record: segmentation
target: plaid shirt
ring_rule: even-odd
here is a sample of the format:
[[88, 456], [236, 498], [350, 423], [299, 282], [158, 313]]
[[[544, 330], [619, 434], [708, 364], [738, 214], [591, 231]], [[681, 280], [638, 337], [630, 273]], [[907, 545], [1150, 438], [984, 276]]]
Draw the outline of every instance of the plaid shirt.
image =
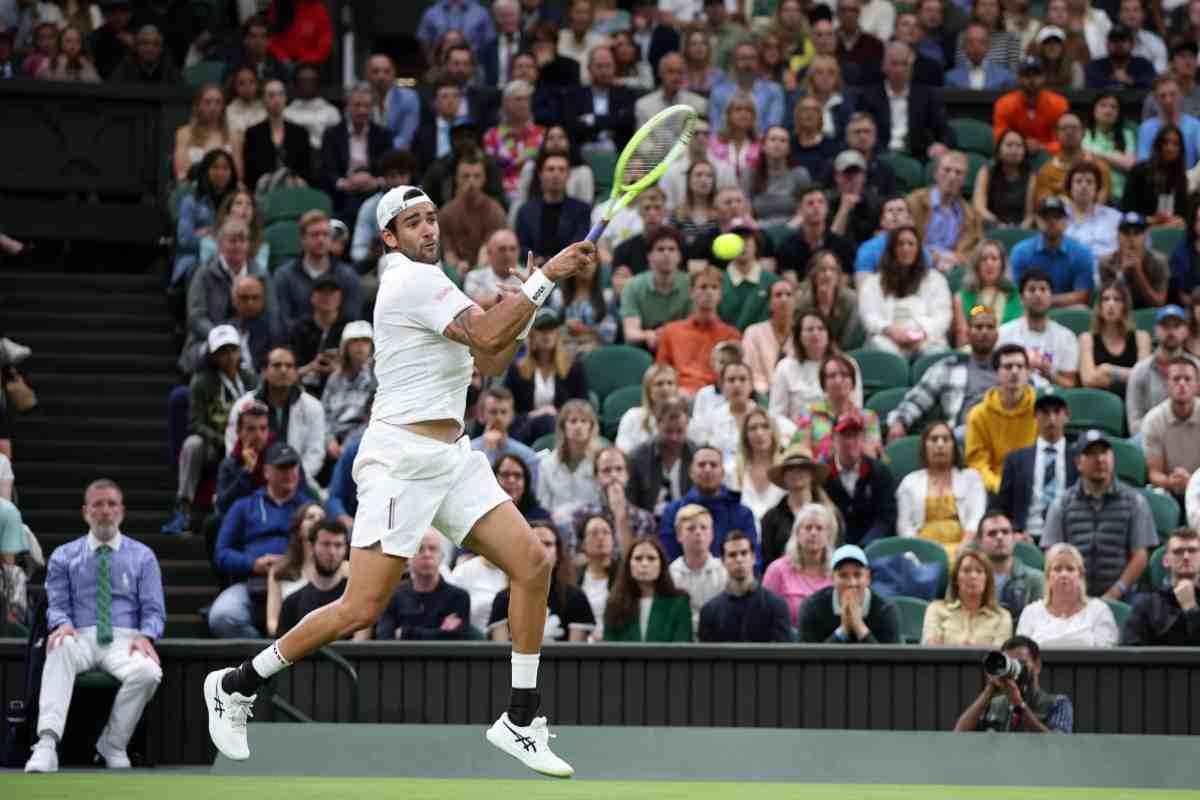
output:
[[[614, 546], [615, 558], [620, 558], [620, 543], [616, 539], [616, 523], [612, 510], [606, 505], [604, 492], [601, 493], [602, 503], [581, 505], [572, 513], [570, 529], [564, 536], [564, 542], [569, 553], [575, 553], [582, 541], [582, 527], [587, 520], [593, 516], [603, 516], [614, 530]], [[653, 514], [627, 501], [627, 516], [634, 539], [657, 535], [657, 526]]]
[[[956, 354], [936, 362], [928, 368], [917, 385], [911, 388], [905, 395], [901, 403], [888, 416], [886, 422], [889, 427], [899, 422], [907, 429], [911, 429], [919, 420], [936, 406], [940, 405], [943, 418], [957, 425], [963, 408], [968, 380], [968, 354]], [[1050, 385], [1039, 374], [1031, 373], [1030, 381], [1036, 390]]]

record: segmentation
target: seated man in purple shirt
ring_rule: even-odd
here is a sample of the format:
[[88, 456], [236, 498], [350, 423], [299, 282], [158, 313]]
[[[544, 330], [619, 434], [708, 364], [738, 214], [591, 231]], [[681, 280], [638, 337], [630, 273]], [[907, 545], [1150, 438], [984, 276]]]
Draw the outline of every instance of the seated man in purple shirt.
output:
[[88, 534], [56, 549], [50, 559], [45, 586], [48, 600], [46, 654], [39, 700], [38, 740], [25, 767], [25, 772], [55, 772], [58, 768], [57, 744], [61, 740], [77, 673], [99, 668], [121, 682], [109, 719], [95, 747], [109, 769], [131, 767], [125, 749], [144, 710], [163, 677], [159, 657], [152, 643], [161, 636], [165, 623], [165, 606], [160, 568], [153, 550], [119, 532], [124, 513], [122, 494], [118, 486], [109, 480], [96, 480], [86, 488], [83, 515], [89, 526]]

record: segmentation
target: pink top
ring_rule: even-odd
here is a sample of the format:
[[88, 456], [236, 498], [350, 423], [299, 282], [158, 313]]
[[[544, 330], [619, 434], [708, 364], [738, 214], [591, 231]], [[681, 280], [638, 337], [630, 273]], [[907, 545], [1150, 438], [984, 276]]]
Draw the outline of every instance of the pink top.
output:
[[780, 596], [787, 602], [793, 624], [798, 626], [798, 613], [803, 600], [832, 583], [830, 577], [816, 578], [801, 574], [785, 555], [775, 560], [767, 567], [762, 580], [763, 587]]

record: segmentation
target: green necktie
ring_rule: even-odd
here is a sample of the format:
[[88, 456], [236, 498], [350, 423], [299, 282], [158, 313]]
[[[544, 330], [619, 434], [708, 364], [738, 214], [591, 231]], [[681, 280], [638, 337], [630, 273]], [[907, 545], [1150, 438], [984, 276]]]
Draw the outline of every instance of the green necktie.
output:
[[109, 563], [110, 547], [102, 544], [98, 549], [98, 561], [96, 587], [96, 610], [97, 642], [102, 645], [110, 644], [113, 638], [112, 629], [112, 587]]

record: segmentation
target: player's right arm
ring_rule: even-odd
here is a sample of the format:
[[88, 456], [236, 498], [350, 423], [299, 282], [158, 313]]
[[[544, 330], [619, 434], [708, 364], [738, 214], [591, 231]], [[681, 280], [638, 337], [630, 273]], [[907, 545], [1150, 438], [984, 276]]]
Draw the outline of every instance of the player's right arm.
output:
[[[490, 372], [484, 367], [508, 352], [505, 367], [516, 347], [517, 337], [524, 331], [540, 304], [532, 301], [525, 291], [510, 294], [486, 311], [474, 305], [463, 310], [443, 329], [443, 336], [470, 348], [481, 371], [494, 375], [500, 372]], [[595, 245], [587, 240], [571, 245], [541, 266], [541, 273], [553, 283], [569, 277], [595, 257]]]

